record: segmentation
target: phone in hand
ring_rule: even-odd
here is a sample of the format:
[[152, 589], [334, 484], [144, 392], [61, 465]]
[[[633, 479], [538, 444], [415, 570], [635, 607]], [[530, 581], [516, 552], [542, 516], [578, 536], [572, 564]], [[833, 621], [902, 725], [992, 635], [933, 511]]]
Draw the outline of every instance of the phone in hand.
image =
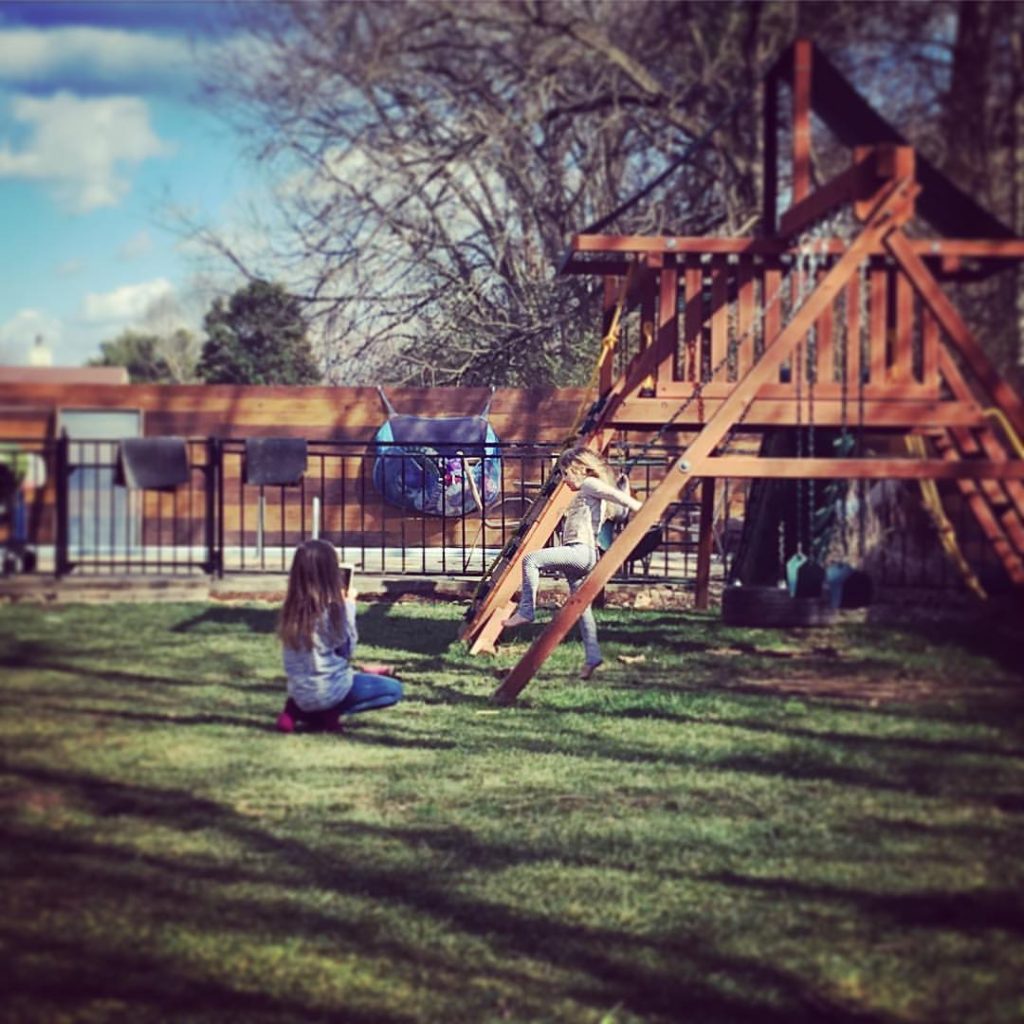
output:
[[347, 596], [353, 596], [354, 566], [350, 563], [338, 562], [341, 579], [342, 592]]

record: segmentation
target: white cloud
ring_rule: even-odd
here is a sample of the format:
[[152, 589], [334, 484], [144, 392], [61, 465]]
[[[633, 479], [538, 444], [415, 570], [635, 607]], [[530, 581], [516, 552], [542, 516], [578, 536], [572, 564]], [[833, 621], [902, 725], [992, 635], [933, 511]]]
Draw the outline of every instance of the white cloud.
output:
[[76, 90], [100, 88], [137, 91], [164, 91], [178, 84], [191, 86], [194, 55], [189, 43], [180, 37], [80, 26], [64, 26], [46, 30], [23, 28], [0, 30], [0, 81], [22, 88], [53, 87], [55, 83]]
[[25, 308], [18, 311], [0, 326], [0, 361], [13, 365], [22, 365], [27, 363], [28, 355], [37, 335], [41, 335], [52, 350], [62, 335], [62, 323], [58, 318], [34, 308]]
[[70, 259], [60, 263], [54, 268], [57, 275], [63, 278], [74, 277], [81, 273], [86, 268], [82, 260]]
[[125, 325], [142, 320], [154, 304], [172, 294], [175, 288], [170, 281], [162, 277], [146, 282], [122, 286], [106, 293], [88, 293], [83, 302], [81, 316], [85, 322], [93, 324], [120, 324]]
[[83, 213], [100, 207], [117, 205], [130, 188], [130, 183], [118, 173], [123, 165], [135, 165], [147, 159], [169, 154], [171, 147], [160, 139], [150, 126], [148, 106], [138, 97], [120, 96], [97, 99], [80, 98], [65, 91], [48, 98], [18, 96], [10, 103], [14, 120], [28, 126], [29, 133], [20, 149], [14, 150], [8, 141], [0, 145], [0, 177], [30, 179], [49, 183], [58, 202], [76, 212]]
[[119, 258], [126, 261], [137, 259], [150, 253], [153, 248], [153, 241], [147, 230], [143, 229], [127, 240], [119, 247], [118, 252]]

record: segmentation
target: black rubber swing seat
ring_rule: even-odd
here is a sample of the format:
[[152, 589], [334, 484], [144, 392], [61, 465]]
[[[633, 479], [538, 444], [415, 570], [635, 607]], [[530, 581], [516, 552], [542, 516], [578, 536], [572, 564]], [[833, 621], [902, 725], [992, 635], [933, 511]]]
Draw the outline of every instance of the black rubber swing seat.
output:
[[723, 591], [721, 610], [723, 623], [727, 625], [775, 628], [806, 627], [827, 625], [835, 621], [836, 611], [826, 596], [792, 597], [786, 588], [763, 586], [731, 586]]

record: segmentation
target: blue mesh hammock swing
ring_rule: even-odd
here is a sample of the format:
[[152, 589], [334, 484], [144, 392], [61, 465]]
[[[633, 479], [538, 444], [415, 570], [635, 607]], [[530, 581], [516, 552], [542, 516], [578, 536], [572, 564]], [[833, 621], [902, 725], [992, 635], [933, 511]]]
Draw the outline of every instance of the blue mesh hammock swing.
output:
[[459, 517], [486, 509], [500, 496], [501, 468], [499, 440], [488, 420], [493, 388], [482, 411], [478, 415], [451, 417], [425, 417], [397, 413], [381, 387], [377, 388], [389, 418], [377, 431], [373, 440], [376, 455], [373, 471], [374, 486], [387, 502], [408, 511], [436, 516]]

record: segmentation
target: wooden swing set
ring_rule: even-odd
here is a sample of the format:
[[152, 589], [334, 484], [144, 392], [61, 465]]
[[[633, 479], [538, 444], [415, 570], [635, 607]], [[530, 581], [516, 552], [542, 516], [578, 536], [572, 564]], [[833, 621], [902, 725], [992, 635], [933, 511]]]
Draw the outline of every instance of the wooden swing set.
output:
[[[1024, 587], [1024, 404], [998, 372], [941, 285], [1024, 257], [1024, 243], [919, 156], [882, 120], [808, 40], [797, 40], [780, 58], [767, 79], [764, 118], [764, 235], [746, 238], [576, 235], [560, 272], [603, 277], [606, 339], [598, 369], [598, 400], [578, 429], [578, 441], [604, 453], [618, 431], [690, 431], [694, 436], [575, 593], [569, 597], [494, 694], [501, 705], [513, 702], [583, 612], [690, 483], [702, 489], [696, 604], [706, 606], [716, 479], [864, 480], [879, 479], [953, 480], [1013, 585]], [[520, 584], [522, 558], [550, 539], [572, 496], [556, 475], [541, 492], [513, 539], [482, 582], [461, 635], [473, 653], [493, 651]], [[797, 459], [729, 454], [726, 443], [733, 432], [801, 427], [810, 412], [817, 427], [846, 431], [854, 404], [859, 425], [907, 440], [910, 457], [868, 457], [860, 450], [841, 457], [821, 457], [811, 450]], [[815, 113], [851, 151], [850, 166], [831, 180], [812, 189], [811, 114]], [[791, 99], [791, 204], [778, 215], [779, 84], [788, 86]], [[639, 349], [617, 377], [612, 356], [623, 308], [637, 309], [648, 329], [641, 332]], [[917, 216], [939, 232], [936, 237], [913, 237], [905, 230]]]

